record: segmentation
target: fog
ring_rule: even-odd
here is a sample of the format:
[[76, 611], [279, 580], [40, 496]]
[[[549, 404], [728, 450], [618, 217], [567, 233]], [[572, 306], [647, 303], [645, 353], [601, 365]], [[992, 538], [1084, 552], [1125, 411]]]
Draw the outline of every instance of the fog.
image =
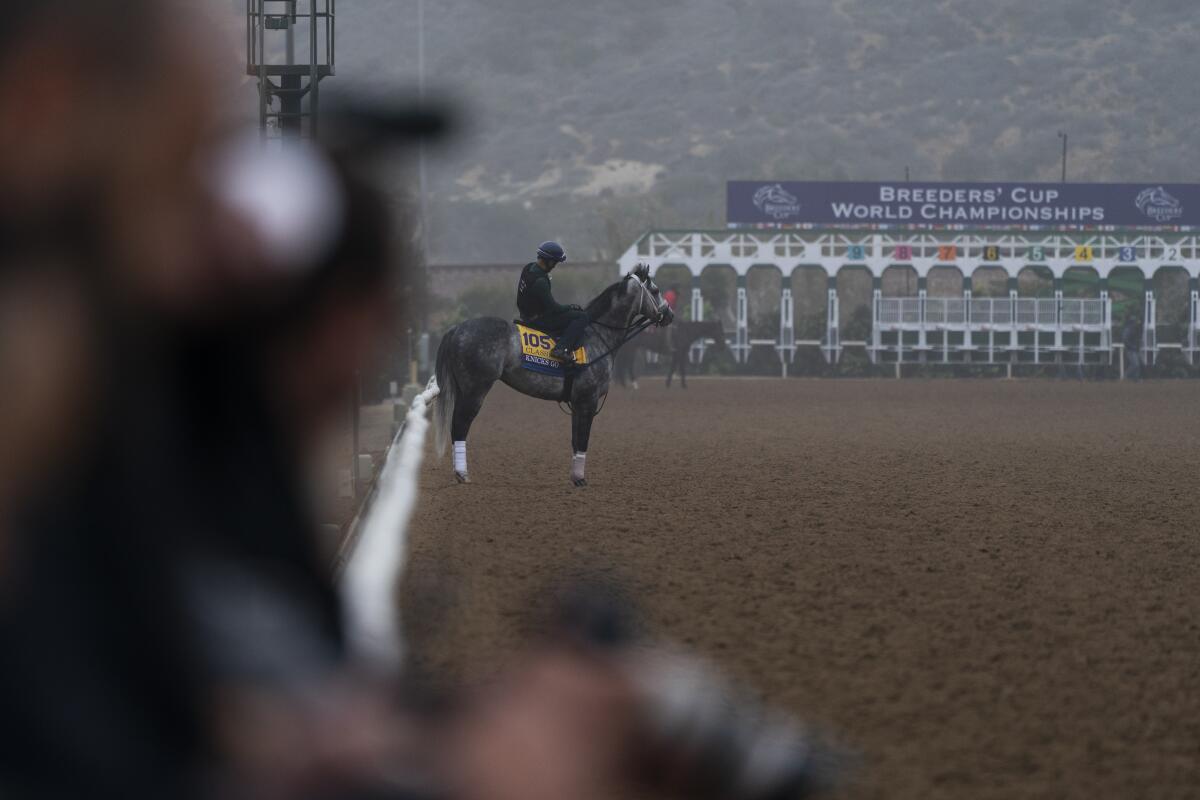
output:
[[[647, 227], [724, 225], [724, 181], [735, 178], [882, 180], [911, 176], [920, 180], [1058, 180], [1061, 130], [1070, 134], [1069, 179], [1081, 181], [1191, 180], [1200, 147], [1188, 134], [1197, 121], [1197, 97], [1188, 84], [1200, 65], [1191, 3], [1180, 0], [1132, 3], [1109, 0], [946, 0], [937, 4], [915, 0], [655, 0], [428, 0], [425, 12], [427, 75], [432, 90], [460, 100], [470, 125], [453, 150], [430, 159], [432, 261], [521, 261], [535, 242], [556, 236], [582, 257], [611, 257]], [[338, 82], [413, 87], [417, 74], [417, 0], [362, 0], [338, 4]]]

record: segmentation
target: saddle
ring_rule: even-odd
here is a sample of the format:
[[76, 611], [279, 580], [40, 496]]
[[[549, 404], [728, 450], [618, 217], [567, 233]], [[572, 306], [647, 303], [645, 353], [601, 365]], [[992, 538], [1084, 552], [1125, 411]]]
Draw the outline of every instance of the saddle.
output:
[[[529, 370], [557, 376], [564, 376], [566, 365], [559, 359], [550, 354], [556, 343], [555, 336], [525, 322], [515, 321], [522, 352], [522, 366]], [[581, 347], [574, 352], [576, 366], [583, 365], [588, 361], [586, 348]]]

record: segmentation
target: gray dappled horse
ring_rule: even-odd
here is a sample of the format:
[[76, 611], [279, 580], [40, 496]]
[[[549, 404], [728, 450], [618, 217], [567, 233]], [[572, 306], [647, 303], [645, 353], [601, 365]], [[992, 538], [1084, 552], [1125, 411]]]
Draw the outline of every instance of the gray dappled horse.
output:
[[494, 383], [499, 380], [522, 393], [540, 399], [569, 403], [572, 413], [572, 482], [577, 486], [585, 486], [585, 463], [592, 422], [609, 390], [612, 368], [612, 354], [645, 324], [669, 325], [674, 316], [643, 264], [604, 291], [586, 307], [591, 322], [581, 344], [588, 352], [588, 364], [569, 369], [569, 377], [545, 374], [524, 368], [516, 323], [501, 319], [487, 317], [468, 320], [447, 330], [437, 351], [436, 376], [440, 390], [433, 413], [439, 454], [444, 453], [447, 431], [454, 444], [454, 471], [459, 482], [467, 482], [466, 441], [470, 427]]

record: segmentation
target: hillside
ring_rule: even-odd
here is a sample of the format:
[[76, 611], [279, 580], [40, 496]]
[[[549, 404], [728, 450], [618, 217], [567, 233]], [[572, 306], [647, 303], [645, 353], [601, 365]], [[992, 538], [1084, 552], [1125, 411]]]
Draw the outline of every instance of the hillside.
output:
[[[1193, 180], [1200, 146], [1189, 134], [1197, 124], [1198, 99], [1191, 85], [1200, 74], [1199, 21], [1189, 0], [1131, 4], [1120, 0], [731, 0], [589, 0], [426, 0], [427, 62], [431, 85], [458, 98], [470, 116], [466, 136], [430, 161], [434, 261], [521, 260], [538, 240], [558, 236], [581, 257], [608, 256], [648, 226], [721, 225], [724, 220], [724, 181], [729, 178], [880, 179], [901, 177], [907, 165], [916, 179], [1057, 180], [1061, 129], [1071, 134], [1070, 177], [1077, 180]], [[412, 87], [416, 74], [416, 0], [356, 0], [339, 4], [339, 83]]]

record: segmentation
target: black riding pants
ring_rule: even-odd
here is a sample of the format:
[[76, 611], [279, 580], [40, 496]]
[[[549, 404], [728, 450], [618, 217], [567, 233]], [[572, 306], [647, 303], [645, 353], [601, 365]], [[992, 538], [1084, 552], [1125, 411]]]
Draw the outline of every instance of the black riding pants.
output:
[[554, 335], [560, 344], [572, 351], [578, 348], [590, 320], [588, 314], [581, 310], [566, 310], [558, 313], [548, 314], [536, 320], [536, 326]]

